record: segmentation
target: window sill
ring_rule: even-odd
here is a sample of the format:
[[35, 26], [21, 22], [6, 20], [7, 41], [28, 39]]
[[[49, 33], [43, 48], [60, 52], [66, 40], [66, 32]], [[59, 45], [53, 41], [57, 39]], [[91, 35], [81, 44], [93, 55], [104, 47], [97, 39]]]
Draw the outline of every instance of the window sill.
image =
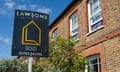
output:
[[104, 28], [104, 26], [102, 24], [101, 26], [94, 30], [88, 33], [87, 32], [87, 36], [88, 36], [94, 33], [99, 30]]

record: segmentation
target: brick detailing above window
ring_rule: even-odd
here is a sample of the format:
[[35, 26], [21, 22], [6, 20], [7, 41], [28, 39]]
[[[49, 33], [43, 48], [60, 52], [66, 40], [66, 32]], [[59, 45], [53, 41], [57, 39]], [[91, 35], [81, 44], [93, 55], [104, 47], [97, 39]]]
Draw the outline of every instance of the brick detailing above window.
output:
[[78, 45], [78, 47], [77, 49], [76, 47], [74, 52], [81, 51], [79, 50], [84, 50], [89, 48], [100, 43], [112, 38], [120, 35], [120, 29], [119, 29], [117, 30], [116, 30], [107, 34], [102, 36], [103, 37], [98, 38], [93, 41], [88, 42], [84, 47], [79, 47]]

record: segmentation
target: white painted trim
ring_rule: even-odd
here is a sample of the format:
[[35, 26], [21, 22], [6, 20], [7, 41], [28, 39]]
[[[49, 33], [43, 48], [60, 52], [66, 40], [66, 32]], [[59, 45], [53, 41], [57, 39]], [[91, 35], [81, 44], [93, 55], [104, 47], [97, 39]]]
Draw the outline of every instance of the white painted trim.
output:
[[88, 36], [93, 33], [100, 29], [104, 28], [104, 26], [102, 25], [100, 26], [94, 30], [86, 34]]
[[[93, 31], [92, 29], [91, 31], [91, 25], [93, 25], [97, 22], [103, 19], [101, 18], [93, 23], [92, 24], [92, 19], [90, 19], [98, 13], [102, 11], [101, 8], [96, 12], [92, 15], [91, 16], [91, 12], [90, 8], [91, 10], [90, 6], [90, 2], [93, 0], [89, 0], [88, 3], [88, 21], [89, 29], [89, 33], [91, 33], [98, 29], [98, 28]], [[96, 4], [100, 4], [100, 0], [99, 2]]]
[[[77, 12], [75, 13], [73, 15], [71, 15], [71, 17], [70, 17], [70, 35], [73, 36], [79, 32], [72, 33], [73, 30], [78, 29], [78, 15]], [[73, 24], [72, 24], [73, 22], [72, 22], [72, 19], [74, 19], [75, 16], [77, 16], [77, 25], [75, 25], [75, 27], [73, 27]], [[74, 28], [74, 29], [73, 29]]]
[[[101, 64], [99, 58], [101, 57], [99, 55], [96, 55], [88, 57], [89, 65], [91, 65], [90, 62], [92, 60], [97, 59], [97, 63], [95, 64], [98, 64], [98, 72], [100, 72], [100, 66], [99, 65]], [[92, 65], [94, 65], [93, 63]], [[91, 71], [90, 70], [90, 72], [91, 72]]]

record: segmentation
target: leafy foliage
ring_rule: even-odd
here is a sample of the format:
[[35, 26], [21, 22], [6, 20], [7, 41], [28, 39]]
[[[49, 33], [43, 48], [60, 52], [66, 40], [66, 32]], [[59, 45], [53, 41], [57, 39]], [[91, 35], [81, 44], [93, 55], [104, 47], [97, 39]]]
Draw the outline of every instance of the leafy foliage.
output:
[[[22, 62], [16, 59], [3, 59], [1, 60], [0, 61], [0, 72], [27, 72], [28, 70], [28, 66], [27, 62]], [[31, 67], [33, 67], [32, 71], [35, 72], [42, 72], [43, 69], [41, 68], [40, 64], [34, 63], [33, 62], [33, 66]]]
[[75, 45], [78, 41], [75, 41], [71, 39], [64, 39], [60, 37], [59, 37], [55, 40], [50, 42], [50, 55], [48, 59], [49, 61], [49, 66], [46, 72], [83, 72], [85, 69], [85, 61], [84, 57], [83, 57], [81, 52], [79, 53], [73, 53], [74, 49], [73, 49]]
[[0, 72], [22, 72], [27, 71], [27, 68], [25, 68], [26, 66], [26, 64], [22, 64], [22, 63], [15, 59], [2, 59], [4, 60], [0, 60]]
[[[55, 40], [50, 41], [49, 53], [49, 57], [47, 58], [37, 58], [34, 60], [32, 68], [33, 72], [84, 72], [85, 68], [85, 61], [86, 61], [84, 57], [82, 56], [82, 52], [77, 53], [73, 52], [74, 50], [74, 48], [75, 44], [79, 41], [75, 41], [72, 39], [66, 39], [59, 37]], [[4, 60], [0, 60], [0, 72], [27, 72], [27, 62], [22, 62], [16, 59], [2, 59]]]

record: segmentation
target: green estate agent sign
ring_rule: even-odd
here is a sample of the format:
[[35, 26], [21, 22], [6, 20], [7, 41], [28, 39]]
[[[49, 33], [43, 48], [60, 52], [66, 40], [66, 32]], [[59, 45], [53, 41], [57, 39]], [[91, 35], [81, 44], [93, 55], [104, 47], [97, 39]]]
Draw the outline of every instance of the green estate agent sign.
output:
[[47, 14], [30, 11], [18, 10], [16, 10], [15, 13], [14, 29], [13, 38], [12, 51], [12, 55], [15, 56], [24, 56], [39, 57], [47, 57], [48, 55], [48, 22], [49, 18]]

